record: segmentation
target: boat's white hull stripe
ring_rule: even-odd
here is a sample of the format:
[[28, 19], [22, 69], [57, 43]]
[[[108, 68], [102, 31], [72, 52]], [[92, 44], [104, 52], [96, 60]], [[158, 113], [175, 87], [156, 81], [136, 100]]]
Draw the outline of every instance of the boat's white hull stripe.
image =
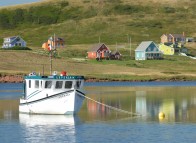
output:
[[34, 96], [35, 95], [36, 95], [42, 91], [36, 90], [36, 91], [32, 93], [28, 96], [27, 95], [27, 100]]
[[[30, 102], [20, 103], [20, 107], [21, 106], [29, 104], [27, 105], [32, 104], [42, 101], [47, 100], [51, 98], [54, 98], [62, 94], [73, 92], [75, 90], [68, 90], [70, 91], [63, 92], [56, 94], [43, 98], [33, 101]], [[82, 92], [78, 90], [76, 90], [76, 91], [84, 96], [86, 95]]]

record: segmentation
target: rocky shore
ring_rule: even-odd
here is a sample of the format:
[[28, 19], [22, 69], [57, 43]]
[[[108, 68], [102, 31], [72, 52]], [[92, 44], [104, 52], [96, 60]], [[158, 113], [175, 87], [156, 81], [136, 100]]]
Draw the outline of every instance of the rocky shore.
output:
[[0, 83], [19, 83], [23, 82], [23, 76], [21, 75], [1, 75], [0, 78]]
[[[129, 81], [136, 82], [141, 81], [139, 82], [152, 81], [191, 81], [195, 80], [193, 79], [182, 77], [178, 78], [180, 77], [172, 77], [168, 79], [158, 79], [160, 78], [156, 79], [142, 80], [124, 80], [110, 79], [104, 78], [106, 79], [90, 78], [87, 77], [85, 80], [85, 82], [102, 82], [117, 81]], [[0, 83], [22, 83], [23, 81], [23, 76], [25, 75], [0, 75]]]

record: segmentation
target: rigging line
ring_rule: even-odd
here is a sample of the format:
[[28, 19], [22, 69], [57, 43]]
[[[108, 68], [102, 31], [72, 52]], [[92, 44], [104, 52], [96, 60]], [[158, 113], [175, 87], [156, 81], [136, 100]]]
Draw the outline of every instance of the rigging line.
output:
[[[114, 110], [119, 111], [119, 112], [122, 112], [127, 114], [134, 115], [134, 116], [143, 116], [141, 114], [138, 114], [138, 113], [129, 112], [130, 111], [123, 110], [115, 107], [117, 107], [110, 106], [100, 102], [97, 101], [91, 98], [86, 96], [84, 96], [86, 99], [93, 101], [106, 107], [107, 107]], [[82, 95], [83, 96], [83, 95]]]

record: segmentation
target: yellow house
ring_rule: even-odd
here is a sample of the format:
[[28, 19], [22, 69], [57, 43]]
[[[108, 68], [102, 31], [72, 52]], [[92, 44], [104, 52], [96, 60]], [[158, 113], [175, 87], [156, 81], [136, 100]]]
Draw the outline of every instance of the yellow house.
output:
[[175, 50], [174, 49], [173, 44], [169, 45], [161, 44], [159, 44], [159, 50], [165, 55], [174, 55]]

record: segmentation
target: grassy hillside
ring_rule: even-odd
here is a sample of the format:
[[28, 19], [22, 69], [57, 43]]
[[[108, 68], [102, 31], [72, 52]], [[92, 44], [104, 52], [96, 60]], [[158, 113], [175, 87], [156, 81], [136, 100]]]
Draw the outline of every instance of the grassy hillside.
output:
[[75, 0], [77, 1], [69, 0], [57, 0], [56, 2], [52, 1], [46, 1], [39, 3], [25, 6], [9, 7], [0, 11], [0, 40], [1, 38], [13, 35], [21, 35], [28, 42], [29, 46], [41, 46], [42, 42], [46, 40], [51, 34], [55, 33], [65, 39], [67, 44], [86, 44], [97, 43], [100, 37], [102, 42], [107, 44], [126, 43], [127, 41], [127, 35], [131, 35], [132, 42], [137, 44], [144, 40], [152, 40], [156, 42], [160, 42], [160, 36], [164, 33], [180, 33], [185, 32], [187, 36], [196, 37], [196, 32], [194, 27], [196, 23], [196, 1], [192, 0], [176, 0], [172, 1], [166, 0], [159, 1], [155, 0], [145, 0], [147, 1], [139, 0], [138, 1], [132, 0]]
[[[33, 70], [41, 73], [44, 64], [45, 72], [49, 70], [49, 58], [44, 53], [41, 48], [42, 43], [46, 41], [49, 36], [55, 34], [65, 39], [67, 48], [58, 50], [60, 58], [55, 59], [54, 69], [60, 71], [64, 69], [69, 73], [78, 74], [82, 74], [88, 77], [94, 77], [104, 79], [106, 78], [111, 79], [153, 80], [158, 79], [181, 79], [196, 80], [196, 62], [189, 58], [177, 56], [165, 56], [164, 60], [152, 61], [140, 61], [130, 60], [128, 45], [128, 38], [131, 37], [132, 57], [134, 59], [134, 50], [141, 41], [147, 40], [151, 40], [159, 43], [160, 37], [163, 33], [180, 33], [184, 32], [188, 37], [196, 37], [195, 25], [196, 25], [196, 0], [164, 0], [160, 1], [156, 0], [84, 0], [56, 0], [55, 2], [51, 0], [48, 0], [38, 3], [9, 7], [0, 9], [0, 43], [2, 43], [3, 38], [8, 36], [19, 35], [25, 40], [32, 51], [0, 51], [0, 74], [23, 74], [28, 73]], [[126, 47], [119, 50], [124, 56], [122, 61], [107, 61], [97, 62], [93, 60], [89, 60], [85, 59], [87, 50], [95, 43], [99, 43], [99, 39], [113, 50], [117, 47]], [[189, 48], [191, 54], [196, 55], [196, 45], [193, 43], [185, 46]]]

